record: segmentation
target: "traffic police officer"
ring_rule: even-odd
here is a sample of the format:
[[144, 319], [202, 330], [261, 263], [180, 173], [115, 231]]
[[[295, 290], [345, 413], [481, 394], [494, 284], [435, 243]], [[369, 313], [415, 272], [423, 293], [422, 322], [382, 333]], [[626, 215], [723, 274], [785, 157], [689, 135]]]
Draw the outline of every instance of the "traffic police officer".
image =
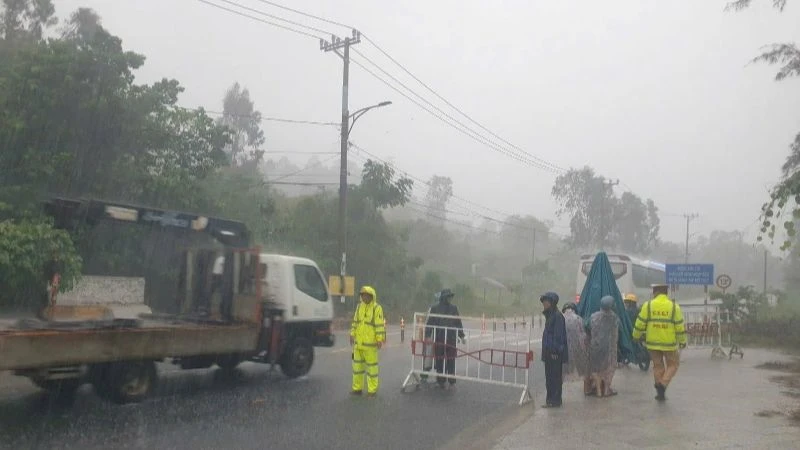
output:
[[656, 400], [662, 401], [666, 400], [665, 392], [671, 380], [676, 374], [679, 364], [679, 358], [678, 347], [682, 348], [686, 347], [686, 337], [683, 318], [680, 306], [668, 298], [668, 285], [664, 284], [652, 285], [654, 298], [643, 305], [636, 321], [633, 332], [633, 339], [638, 340], [645, 336], [645, 345], [649, 352], [653, 363], [653, 368], [655, 387], [657, 393]]
[[386, 334], [383, 309], [378, 303], [375, 289], [369, 286], [363, 286], [360, 291], [360, 302], [356, 309], [351, 326], [350, 342], [353, 347], [352, 358], [352, 369], [353, 373], [351, 394], [356, 395], [362, 395], [365, 374], [367, 379], [367, 391], [369, 397], [373, 397], [378, 393], [379, 381], [378, 350], [382, 348], [386, 338]]

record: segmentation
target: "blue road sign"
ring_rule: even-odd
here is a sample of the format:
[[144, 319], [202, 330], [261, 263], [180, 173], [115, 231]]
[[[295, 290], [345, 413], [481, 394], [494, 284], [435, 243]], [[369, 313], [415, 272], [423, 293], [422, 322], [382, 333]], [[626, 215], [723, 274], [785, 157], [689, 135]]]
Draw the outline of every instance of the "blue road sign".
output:
[[666, 283], [672, 285], [714, 285], [714, 264], [666, 264]]

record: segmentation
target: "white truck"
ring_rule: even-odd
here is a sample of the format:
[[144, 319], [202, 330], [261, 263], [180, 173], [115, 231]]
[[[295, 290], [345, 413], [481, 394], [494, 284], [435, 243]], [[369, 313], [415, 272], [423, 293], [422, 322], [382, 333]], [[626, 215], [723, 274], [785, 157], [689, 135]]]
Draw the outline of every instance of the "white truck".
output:
[[[313, 363], [315, 346], [331, 346], [335, 343], [332, 331], [333, 305], [322, 273], [313, 260], [292, 256], [268, 254], [246, 246], [247, 232], [241, 223], [189, 214], [90, 200], [54, 199], [49, 210], [63, 227], [69, 217], [118, 220], [151, 223], [158, 217], [170, 217], [156, 225], [182, 228], [190, 232], [208, 232], [225, 245], [221, 248], [192, 248], [183, 251], [183, 262], [175, 297], [179, 314], [139, 314], [134, 318], [114, 316], [114, 308], [104, 305], [115, 300], [97, 301], [83, 305], [78, 297], [67, 305], [50, 305], [44, 315], [50, 320], [27, 319], [14, 322], [0, 322], [0, 371], [7, 370], [29, 378], [37, 385], [58, 395], [73, 394], [83, 383], [91, 383], [99, 395], [118, 403], [141, 401], [151, 393], [157, 381], [156, 362], [170, 362], [184, 369], [208, 368], [215, 364], [229, 370], [244, 361], [278, 365], [286, 376], [293, 378], [307, 374]], [[224, 271], [215, 274], [212, 267], [219, 256], [224, 256]]]

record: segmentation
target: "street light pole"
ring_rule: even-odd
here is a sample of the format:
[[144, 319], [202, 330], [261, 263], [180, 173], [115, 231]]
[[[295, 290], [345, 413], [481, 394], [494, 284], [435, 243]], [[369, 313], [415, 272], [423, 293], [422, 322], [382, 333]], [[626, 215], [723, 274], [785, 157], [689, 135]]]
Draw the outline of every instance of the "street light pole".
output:
[[340, 181], [339, 192], [339, 249], [341, 257], [340, 270], [340, 285], [343, 292], [339, 299], [342, 304], [346, 303], [345, 289], [346, 265], [347, 235], [347, 218], [348, 166], [347, 159], [349, 143], [349, 136], [357, 119], [364, 115], [369, 110], [385, 106], [391, 105], [392, 101], [384, 101], [374, 105], [360, 109], [352, 114], [348, 114], [347, 105], [348, 69], [349, 46], [344, 46], [344, 52], [345, 68], [343, 82], [343, 109], [341, 131]]

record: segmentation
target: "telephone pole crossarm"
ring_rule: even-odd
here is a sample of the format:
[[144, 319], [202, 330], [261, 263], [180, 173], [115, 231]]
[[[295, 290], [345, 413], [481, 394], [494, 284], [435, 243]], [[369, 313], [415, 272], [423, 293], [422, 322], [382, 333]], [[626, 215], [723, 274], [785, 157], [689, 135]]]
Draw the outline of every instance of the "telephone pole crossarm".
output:
[[352, 33], [352, 37], [341, 38], [332, 34], [331, 39], [332, 40], [328, 41], [320, 38], [320, 50], [327, 52], [332, 51], [336, 51], [345, 47], [349, 45], [356, 44], [361, 42], [361, 33], [353, 28]]

